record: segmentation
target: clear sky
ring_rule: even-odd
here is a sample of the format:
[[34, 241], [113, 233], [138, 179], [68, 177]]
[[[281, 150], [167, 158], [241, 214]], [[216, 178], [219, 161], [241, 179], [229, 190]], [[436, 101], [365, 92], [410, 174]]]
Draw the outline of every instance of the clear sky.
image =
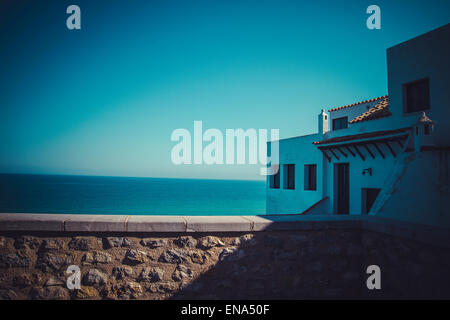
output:
[[[197, 178], [258, 179], [258, 166], [175, 166], [170, 159], [171, 148], [176, 144], [170, 140], [172, 130], [179, 128], [193, 129], [193, 120], [202, 120], [204, 128], [268, 128], [279, 128], [281, 138], [315, 133], [320, 109], [346, 104], [387, 94], [386, 55], [387, 48], [450, 22], [450, 4], [448, 0], [410, 1], [250, 1], [244, 0], [122, 1], [42, 1], [2, 0], [0, 4], [0, 172], [43, 173]], [[66, 7], [72, 4], [80, 5], [82, 30], [70, 31], [66, 28]], [[376, 3], [381, 9], [381, 30], [367, 30], [366, 25], [366, 7]]]

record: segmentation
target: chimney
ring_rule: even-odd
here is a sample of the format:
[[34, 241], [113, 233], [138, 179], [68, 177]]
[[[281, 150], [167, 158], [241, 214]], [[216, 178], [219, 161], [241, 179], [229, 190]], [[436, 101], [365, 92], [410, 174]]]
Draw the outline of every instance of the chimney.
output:
[[322, 135], [328, 132], [328, 116], [325, 112], [323, 108], [318, 116], [318, 133]]
[[416, 152], [421, 151], [422, 147], [428, 147], [434, 145], [433, 140], [434, 122], [423, 112], [416, 123], [413, 128], [414, 132], [413, 131], [414, 137], [414, 148]]

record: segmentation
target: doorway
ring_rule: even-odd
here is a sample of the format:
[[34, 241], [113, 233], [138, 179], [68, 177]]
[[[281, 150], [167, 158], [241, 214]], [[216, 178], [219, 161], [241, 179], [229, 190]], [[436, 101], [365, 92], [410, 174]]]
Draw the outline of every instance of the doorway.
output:
[[361, 200], [362, 206], [362, 214], [368, 214], [380, 191], [380, 189], [378, 188], [362, 188], [362, 196]]
[[335, 202], [335, 214], [349, 214], [349, 163], [339, 163], [334, 165], [334, 170]]

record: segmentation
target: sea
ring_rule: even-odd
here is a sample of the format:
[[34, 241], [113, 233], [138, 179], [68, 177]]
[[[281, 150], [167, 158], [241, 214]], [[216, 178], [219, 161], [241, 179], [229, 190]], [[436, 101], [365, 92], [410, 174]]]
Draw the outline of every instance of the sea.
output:
[[0, 212], [5, 213], [106, 214], [149, 215], [257, 215], [266, 213], [266, 206], [265, 202], [266, 188], [264, 181], [215, 180], [195, 179], [147, 178], [62, 175], [8, 174], [0, 174]]

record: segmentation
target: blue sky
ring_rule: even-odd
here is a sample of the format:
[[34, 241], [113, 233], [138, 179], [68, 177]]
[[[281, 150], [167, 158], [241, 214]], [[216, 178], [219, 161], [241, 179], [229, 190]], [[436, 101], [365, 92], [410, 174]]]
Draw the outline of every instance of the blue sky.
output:
[[[196, 178], [259, 179], [259, 166], [199, 166], [174, 166], [170, 159], [170, 152], [175, 143], [169, 140], [172, 130], [179, 128], [193, 129], [193, 120], [202, 120], [204, 129], [211, 128], [279, 128], [281, 138], [316, 132], [316, 116], [321, 109], [342, 105], [387, 94], [386, 53], [387, 48], [448, 23], [450, 15], [450, 1], [245, 1], [110, 1], [6, 1], [0, 3], [0, 172], [79, 174]], [[66, 9], [72, 3], [81, 7], [82, 30], [70, 32], [66, 27]], [[367, 30], [365, 9], [371, 4], [377, 4], [381, 9], [381, 30]]]

